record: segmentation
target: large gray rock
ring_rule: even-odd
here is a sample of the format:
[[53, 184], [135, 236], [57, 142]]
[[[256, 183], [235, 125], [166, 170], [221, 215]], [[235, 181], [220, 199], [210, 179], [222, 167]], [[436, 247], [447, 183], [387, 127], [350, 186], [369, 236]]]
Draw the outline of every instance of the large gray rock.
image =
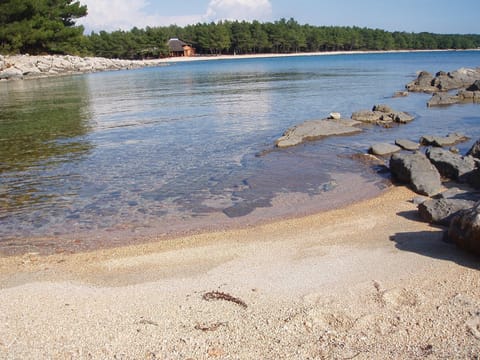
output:
[[284, 148], [294, 146], [307, 141], [315, 140], [331, 136], [346, 135], [350, 135], [358, 133], [362, 131], [360, 128], [353, 126], [359, 123], [349, 120], [341, 120], [323, 119], [321, 120], [315, 120], [307, 121], [301, 124], [288, 129], [275, 143], [277, 147]]
[[468, 141], [470, 139], [463, 134], [459, 133], [451, 133], [444, 137], [438, 136], [434, 136], [426, 135], [421, 137], [420, 142], [422, 145], [439, 147], [452, 146], [462, 142]]
[[5, 69], [1, 71], [0, 72], [0, 80], [8, 80], [19, 79], [23, 79], [23, 75], [22, 71], [14, 67], [9, 67]]
[[431, 199], [419, 204], [418, 208], [420, 216], [424, 221], [434, 224], [448, 226], [453, 216], [454, 216], [461, 210], [467, 209], [472, 207], [475, 203], [475, 201], [468, 200], [464, 199], [460, 199], [450, 198], [448, 199], [442, 198], [438, 199]]
[[455, 154], [447, 150], [441, 148], [435, 147], [427, 150], [426, 154], [429, 159], [443, 177], [453, 180], [463, 180], [464, 175], [469, 173], [475, 169], [476, 163], [473, 157], [468, 156], [464, 157], [458, 154]]
[[442, 188], [442, 186], [439, 172], [437, 170], [431, 163], [426, 156], [419, 152], [414, 153], [399, 153], [391, 155], [390, 164], [390, 170], [394, 178], [401, 182], [409, 184], [414, 191], [422, 195], [432, 196], [440, 192]]
[[467, 251], [480, 255], [480, 203], [476, 203], [472, 208], [459, 211], [451, 220], [448, 235], [459, 247]]

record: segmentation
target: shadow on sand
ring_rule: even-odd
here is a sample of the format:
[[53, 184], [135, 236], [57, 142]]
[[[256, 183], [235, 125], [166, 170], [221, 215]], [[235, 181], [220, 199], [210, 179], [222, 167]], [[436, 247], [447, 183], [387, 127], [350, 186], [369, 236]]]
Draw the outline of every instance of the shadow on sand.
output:
[[[467, 253], [460, 249], [453, 243], [448, 240], [446, 227], [437, 227], [438, 231], [403, 232], [399, 232], [390, 237], [390, 240], [396, 243], [396, 248], [400, 250], [416, 253], [421, 255], [443, 260], [451, 261], [463, 266], [471, 268], [476, 270], [480, 270], [480, 257]], [[397, 214], [411, 220], [421, 221], [416, 210]]]

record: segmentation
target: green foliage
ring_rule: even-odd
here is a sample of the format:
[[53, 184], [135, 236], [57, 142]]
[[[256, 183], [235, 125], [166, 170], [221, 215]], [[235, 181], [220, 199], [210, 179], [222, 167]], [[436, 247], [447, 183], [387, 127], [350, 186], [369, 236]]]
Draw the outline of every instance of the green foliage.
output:
[[195, 47], [197, 54], [231, 54], [286, 53], [326, 51], [455, 49], [480, 48], [480, 35], [444, 35], [425, 33], [388, 32], [383, 30], [354, 27], [324, 26], [301, 25], [293, 18], [263, 23], [258, 22], [232, 21], [201, 23], [180, 27], [176, 25], [161, 27], [134, 28], [129, 31], [93, 32], [87, 36], [82, 35], [83, 27], [75, 27], [75, 20], [86, 15], [87, 9], [77, 1], [71, 0], [1, 0], [0, 5], [0, 53], [55, 53], [86, 54], [111, 58], [142, 59], [168, 56], [167, 42], [169, 38], [179, 38]]
[[65, 0], [1, 0], [0, 5], [0, 53], [29, 53], [33, 54], [50, 53], [75, 53], [81, 51], [85, 43], [83, 39], [83, 27], [75, 27], [75, 20], [88, 14], [86, 6], [80, 5], [79, 1]]

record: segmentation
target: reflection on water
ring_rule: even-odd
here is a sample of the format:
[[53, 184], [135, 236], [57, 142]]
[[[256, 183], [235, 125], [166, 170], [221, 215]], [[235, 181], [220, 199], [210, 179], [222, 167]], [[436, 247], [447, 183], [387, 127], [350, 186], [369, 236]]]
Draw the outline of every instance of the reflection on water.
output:
[[[37, 239], [51, 237], [49, 249], [68, 249], [74, 243], [83, 249], [122, 243], [121, 238], [141, 238], [143, 234], [163, 234], [222, 226], [248, 224], [280, 216], [287, 216], [341, 205], [379, 191], [383, 179], [363, 165], [349, 159], [348, 155], [365, 152], [372, 142], [391, 141], [398, 137], [416, 140], [426, 129], [435, 136], [468, 128], [472, 137], [480, 136], [480, 120], [472, 104], [439, 110], [425, 108], [426, 97], [420, 94], [400, 99], [386, 98], [414, 77], [417, 70], [451, 70], [480, 63], [480, 52], [466, 53], [363, 55], [185, 63], [157, 68], [18, 82], [0, 83], [0, 252], [45, 251], [46, 243]], [[418, 119], [408, 125], [392, 129], [368, 128], [359, 136], [332, 138], [281, 151], [271, 151], [275, 139], [287, 128], [302, 121], [324, 117], [331, 111], [341, 111], [344, 115], [382, 101], [398, 109], [416, 114]]]
[[[90, 152], [92, 146], [84, 137], [89, 132], [88, 115], [85, 111], [89, 96], [83, 78], [62, 78], [47, 82], [39, 80], [10, 82], [0, 87], [0, 102], [2, 106], [0, 113], [0, 172], [1, 176], [0, 199], [0, 216], [4, 217], [11, 213], [16, 213], [21, 210], [28, 211], [43, 204], [55, 202], [64, 195], [51, 191], [64, 181], [64, 175], [45, 175], [45, 169], [54, 169], [60, 164], [79, 161]], [[73, 173], [66, 176], [75, 176]]]

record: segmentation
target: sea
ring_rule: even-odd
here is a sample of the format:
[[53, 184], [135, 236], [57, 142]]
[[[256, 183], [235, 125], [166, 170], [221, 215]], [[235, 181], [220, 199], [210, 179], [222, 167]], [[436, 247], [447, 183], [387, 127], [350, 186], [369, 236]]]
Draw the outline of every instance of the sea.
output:
[[[181, 62], [134, 70], [106, 72], [0, 83], [0, 254], [75, 252], [166, 239], [180, 235], [238, 227], [246, 227], [281, 219], [296, 217], [336, 208], [378, 195], [391, 185], [385, 166], [365, 161], [362, 156], [374, 142], [393, 142], [399, 138], [417, 141], [423, 135], [444, 135], [460, 131], [472, 139], [457, 146], [464, 153], [480, 135], [480, 104], [466, 104], [430, 109], [425, 105], [431, 95], [413, 93], [406, 97], [394, 98], [393, 93], [401, 90], [423, 70], [433, 73], [480, 66], [480, 51], [450, 51], [446, 52], [413, 52], [284, 57]], [[288, 128], [305, 121], [326, 118], [332, 112], [339, 112], [348, 119], [354, 111], [371, 108], [376, 104], [387, 104], [396, 110], [409, 112], [417, 118], [411, 123], [391, 128], [368, 126], [358, 135], [322, 139], [286, 149], [275, 149], [274, 142]]]

